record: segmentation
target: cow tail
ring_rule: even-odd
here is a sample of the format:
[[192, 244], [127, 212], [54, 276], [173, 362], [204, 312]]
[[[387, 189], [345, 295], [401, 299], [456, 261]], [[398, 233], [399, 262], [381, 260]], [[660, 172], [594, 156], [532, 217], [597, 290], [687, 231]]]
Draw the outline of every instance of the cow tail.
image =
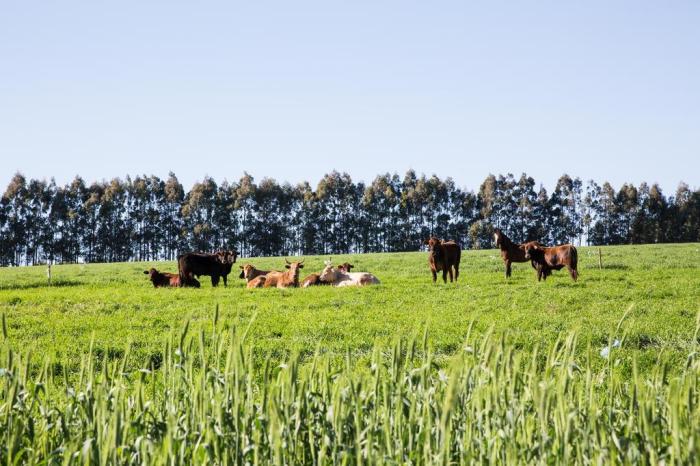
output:
[[577, 256], [577, 250], [572, 244], [572, 248], [571, 265], [572, 269], [571, 274], [575, 282], [578, 278], [577, 261], [578, 263]]

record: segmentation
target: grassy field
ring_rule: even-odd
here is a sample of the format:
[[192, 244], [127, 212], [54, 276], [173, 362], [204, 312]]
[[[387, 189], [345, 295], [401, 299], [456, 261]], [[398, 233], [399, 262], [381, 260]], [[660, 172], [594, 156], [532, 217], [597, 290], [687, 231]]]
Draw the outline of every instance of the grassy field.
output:
[[[178, 331], [187, 320], [193, 330], [209, 325], [217, 304], [223, 324], [250, 325], [250, 338], [257, 356], [282, 360], [297, 352], [304, 356], [319, 350], [343, 356], [348, 349], [354, 358], [367, 359], [374, 345], [388, 346], [398, 339], [428, 333], [429, 342], [440, 364], [460, 347], [472, 321], [476, 335], [493, 328], [496, 333], [505, 332], [516, 347], [525, 350], [550, 343], [563, 332], [577, 331], [581, 352], [589, 345], [602, 348], [626, 310], [630, 311], [624, 326], [626, 341], [620, 352], [622, 365], [635, 353], [643, 372], [653, 365], [662, 351], [680, 368], [691, 349], [696, 316], [700, 310], [700, 244], [612, 247], [602, 247], [603, 269], [599, 269], [597, 248], [579, 248], [580, 281], [573, 283], [565, 271], [557, 272], [545, 282], [537, 283], [529, 264], [515, 264], [512, 279], [504, 279], [502, 262], [496, 250], [466, 251], [462, 256], [461, 276], [458, 284], [431, 283], [426, 253], [409, 253], [333, 256], [334, 262], [351, 261], [359, 271], [371, 271], [381, 279], [383, 285], [361, 289], [336, 289], [328, 288], [247, 290], [235, 271], [230, 275], [228, 288], [213, 288], [204, 276], [201, 289], [153, 289], [143, 271], [151, 265], [166, 271], [177, 271], [176, 263], [134, 263], [54, 266], [52, 287], [48, 287], [44, 267], [0, 269], [0, 312], [6, 315], [10, 342], [17, 348], [32, 349], [37, 357], [49, 356], [75, 370], [93, 338], [97, 356], [117, 360], [129, 345], [133, 364], [143, 366], [160, 357], [163, 342], [171, 331]], [[250, 262], [262, 268], [283, 268], [282, 258], [242, 259], [238, 263]], [[303, 273], [318, 272], [322, 267], [323, 257], [307, 257]]]
[[[0, 463], [83, 464], [214, 464], [508, 463], [685, 463], [697, 461], [700, 437], [700, 366], [697, 316], [700, 311], [700, 244], [602, 247], [603, 269], [598, 268], [598, 249], [579, 249], [579, 281], [574, 284], [564, 271], [539, 284], [528, 264], [516, 264], [512, 279], [504, 279], [502, 262], [496, 251], [466, 251], [462, 257], [462, 276], [457, 284], [432, 284], [425, 253], [336, 256], [334, 262], [349, 261], [381, 278], [380, 287], [245, 290], [243, 282], [232, 275], [229, 287], [212, 288], [205, 280], [201, 289], [153, 289], [142, 271], [151, 266], [174, 271], [175, 263], [140, 263], [55, 266], [52, 286], [47, 286], [44, 267], [0, 269], [0, 312], [4, 315], [0, 353]], [[283, 266], [281, 258], [245, 259], [263, 268]], [[320, 271], [324, 257], [308, 257], [304, 272]], [[614, 339], [622, 341], [605, 359], [599, 352]]]

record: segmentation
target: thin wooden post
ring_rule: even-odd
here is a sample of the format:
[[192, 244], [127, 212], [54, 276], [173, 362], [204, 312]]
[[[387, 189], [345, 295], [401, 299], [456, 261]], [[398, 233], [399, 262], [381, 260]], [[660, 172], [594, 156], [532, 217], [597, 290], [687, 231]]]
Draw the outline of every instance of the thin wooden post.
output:
[[598, 250], [599, 254], [599, 267], [602, 271], [603, 266], [602, 259], [602, 251], [600, 247], [599, 248]]

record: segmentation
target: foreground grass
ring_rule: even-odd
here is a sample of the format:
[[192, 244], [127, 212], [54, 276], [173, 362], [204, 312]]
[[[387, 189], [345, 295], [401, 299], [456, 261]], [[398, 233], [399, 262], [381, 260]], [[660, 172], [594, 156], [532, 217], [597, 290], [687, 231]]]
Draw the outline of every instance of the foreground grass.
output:
[[[279, 362], [298, 352], [305, 359], [317, 350], [332, 355], [337, 363], [349, 351], [352, 359], [368, 360], [373, 346], [390, 346], [397, 337], [410, 338], [427, 330], [437, 363], [442, 365], [461, 345], [471, 323], [477, 336], [492, 328], [497, 333], [508, 332], [509, 342], [522, 351], [531, 351], [535, 345], [548, 346], [563, 332], [577, 331], [580, 352], [589, 344], [600, 349], [623, 314], [632, 306], [626, 325], [627, 339], [619, 358], [624, 370], [631, 374], [633, 354], [643, 374], [654, 367], [659, 351], [666, 354], [673, 370], [682, 368], [693, 346], [694, 318], [700, 310], [700, 244], [602, 247], [604, 269], [598, 270], [598, 248], [579, 248], [580, 281], [573, 283], [565, 272], [558, 272], [546, 282], [537, 283], [529, 264], [515, 264], [512, 279], [503, 278], [503, 265], [497, 251], [464, 251], [462, 259], [462, 276], [457, 284], [432, 284], [428, 270], [426, 253], [354, 255], [332, 257], [335, 262], [350, 260], [358, 269], [374, 272], [383, 285], [361, 289], [337, 289], [327, 288], [246, 290], [235, 273], [230, 276], [229, 288], [212, 288], [204, 276], [202, 289], [153, 289], [142, 270], [153, 265], [162, 270], [176, 271], [175, 263], [136, 263], [54, 266], [54, 286], [46, 287], [45, 267], [0, 269], [0, 312], [7, 316], [9, 340], [15, 348], [31, 349], [38, 358], [50, 357], [59, 372], [64, 370], [74, 377], [92, 340], [95, 357], [109, 361], [121, 359], [128, 347], [132, 368], [145, 367], [162, 357], [162, 341], [187, 320], [196, 332], [210, 317], [218, 304], [222, 325], [247, 325], [255, 314], [249, 338], [257, 366], [268, 357]], [[264, 267], [281, 268], [284, 262], [281, 258], [240, 259]], [[324, 257], [307, 257], [304, 272], [320, 271]]]
[[670, 378], [664, 359], [644, 376], [639, 374], [633, 355], [631, 377], [624, 376], [612, 361], [598, 370], [590, 365], [596, 351], [589, 347], [584, 358], [578, 355], [575, 333], [527, 354], [497, 336], [472, 337], [469, 333], [444, 370], [437, 371], [427, 340], [398, 341], [387, 353], [372, 348], [369, 371], [357, 371], [349, 353], [342, 367], [334, 369], [328, 356], [315, 355], [303, 366], [298, 356], [278, 366], [269, 359], [257, 368], [247, 339], [251, 335], [235, 327], [223, 332], [214, 319], [213, 328], [191, 338], [184, 332], [168, 340], [160, 367], [128, 372], [128, 354], [120, 362], [106, 363], [90, 352], [83, 358], [77, 382], [56, 380], [49, 364], [31, 378], [28, 361], [13, 353], [6, 343], [0, 351], [4, 367], [0, 384], [0, 463], [87, 464], [347, 464], [379, 463], [412, 464], [482, 463], [613, 464], [625, 463], [678, 464], [696, 463], [700, 438], [700, 362], [693, 351], [680, 375]]

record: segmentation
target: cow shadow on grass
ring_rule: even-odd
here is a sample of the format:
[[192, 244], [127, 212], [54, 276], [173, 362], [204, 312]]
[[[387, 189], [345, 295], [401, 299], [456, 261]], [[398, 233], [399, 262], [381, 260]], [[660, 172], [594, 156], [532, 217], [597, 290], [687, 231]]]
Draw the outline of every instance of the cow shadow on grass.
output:
[[83, 285], [83, 282], [72, 280], [55, 280], [49, 285], [45, 282], [38, 282], [18, 284], [0, 284], [0, 291], [7, 290], [22, 290], [44, 288], [54, 288], [71, 287]]

